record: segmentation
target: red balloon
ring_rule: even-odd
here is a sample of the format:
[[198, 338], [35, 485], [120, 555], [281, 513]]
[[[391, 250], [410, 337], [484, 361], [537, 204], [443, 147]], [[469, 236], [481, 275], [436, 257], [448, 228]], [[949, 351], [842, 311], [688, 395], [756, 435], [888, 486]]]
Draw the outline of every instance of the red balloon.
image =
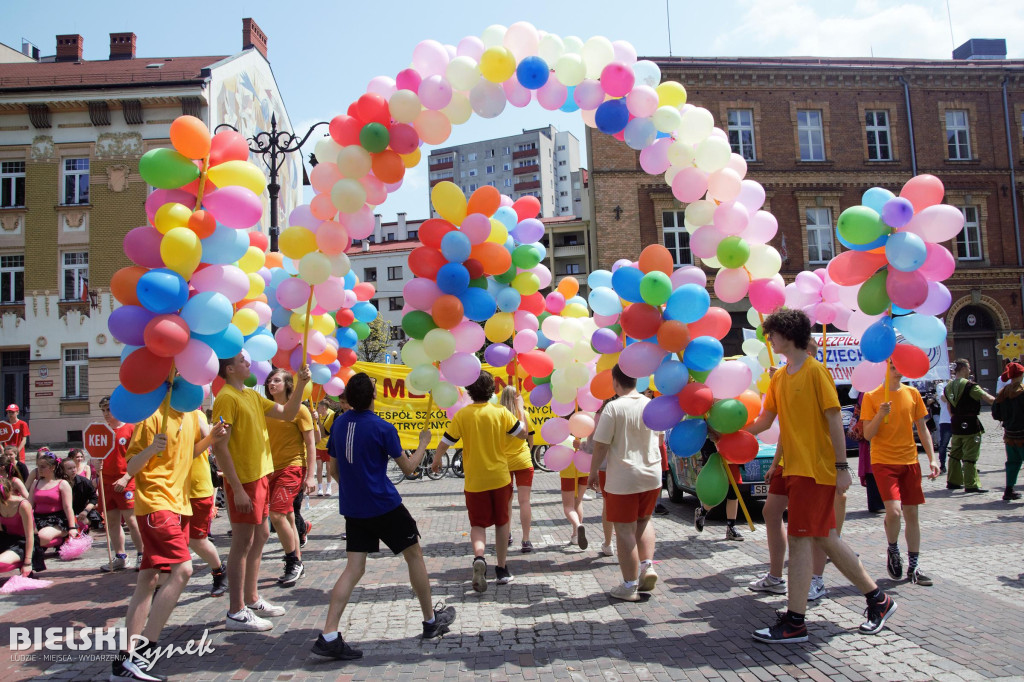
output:
[[363, 282], [353, 286], [352, 290], [356, 295], [358, 301], [367, 301], [371, 300], [376, 292], [375, 286], [371, 283]]
[[131, 393], [140, 394], [149, 393], [159, 388], [163, 382], [167, 381], [173, 362], [173, 357], [159, 357], [147, 348], [139, 348], [127, 356], [122, 363], [119, 372], [119, 378], [123, 387]]
[[425, 221], [421, 224], [418, 232], [418, 236], [423, 245], [435, 249], [439, 250], [442, 238], [449, 232], [456, 230], [455, 226], [446, 220], [437, 218], [433, 218]]
[[225, 384], [225, 380], [219, 376], [216, 376], [211, 386], [211, 392], [214, 397], [216, 397]]
[[632, 338], [642, 340], [656, 336], [662, 323], [661, 313], [660, 309], [645, 303], [633, 303], [623, 311], [620, 322], [625, 333]]
[[514, 202], [512, 206], [516, 213], [519, 221], [537, 217], [541, 210], [541, 205], [540, 201], [537, 197], [529, 196], [524, 196]]
[[357, 361], [358, 357], [354, 349], [348, 348], [339, 348], [337, 354], [337, 359], [343, 367], [350, 367]]
[[523, 389], [528, 392], [533, 390], [536, 386], [533, 380], [533, 378], [529, 376], [523, 380]]
[[484, 277], [485, 273], [483, 265], [477, 260], [473, 258], [470, 258], [463, 262], [463, 264], [466, 268], [469, 274], [471, 280]]
[[[332, 139], [338, 144], [342, 146], [359, 145], [359, 135], [364, 123], [357, 118], [350, 115], [337, 115], [329, 122], [329, 133]], [[333, 161], [333, 159], [329, 159], [324, 161]]]
[[439, 250], [425, 246], [421, 246], [413, 250], [409, 256], [409, 266], [414, 275], [425, 278], [435, 280], [439, 269], [449, 261], [441, 254]]
[[388, 102], [383, 96], [375, 93], [365, 93], [359, 97], [356, 103], [356, 109], [361, 120], [366, 124], [372, 122], [376, 122], [389, 127], [391, 123], [391, 117]]
[[839, 254], [830, 261], [827, 267], [827, 271], [833, 282], [842, 286], [852, 286], [860, 284], [868, 280], [878, 269], [887, 264], [887, 258], [884, 253], [877, 253], [873, 251], [858, 251], [850, 250]]
[[545, 301], [543, 296], [539, 291], [535, 293], [521, 297], [521, 301], [518, 310], [522, 310], [531, 313], [535, 315], [539, 315], [543, 313], [545, 309]]
[[350, 308], [344, 308], [336, 312], [335, 318], [339, 327], [347, 327], [351, 325], [354, 320], [354, 314]]
[[170, 314], [157, 316], [149, 321], [144, 330], [144, 339], [146, 348], [156, 355], [165, 358], [172, 358], [184, 350], [190, 338], [190, 331], [186, 322], [179, 315]]
[[536, 377], [546, 377], [550, 375], [554, 368], [552, 358], [542, 351], [536, 350], [517, 355], [520, 366], [531, 376]]
[[678, 394], [678, 400], [681, 408], [690, 416], [701, 416], [708, 412], [713, 405], [714, 399], [711, 389], [702, 383], [696, 382], [691, 382], [684, 387]]
[[389, 133], [389, 145], [392, 150], [400, 154], [407, 154], [411, 153], [417, 149], [419, 145], [420, 139], [418, 134], [413, 126], [401, 123], [390, 126]]
[[719, 340], [725, 337], [731, 329], [732, 323], [732, 319], [728, 312], [721, 308], [717, 307], [710, 307], [705, 315], [700, 319], [687, 325], [691, 338], [695, 338], [701, 336], [710, 336]]
[[279, 368], [291, 368], [290, 357], [292, 349], [285, 350], [280, 348], [271, 360], [272, 366]]
[[907, 344], [898, 344], [895, 348], [892, 355], [892, 363], [896, 370], [905, 377], [911, 379], [917, 379], [923, 377], [928, 371], [930, 367], [930, 362], [926, 353], [918, 347]]
[[250, 245], [255, 247], [265, 252], [267, 251], [269, 244], [268, 237], [261, 232], [257, 231], [252, 231], [248, 233]]
[[250, 153], [247, 139], [240, 133], [232, 130], [225, 130], [215, 134], [211, 139], [210, 160], [210, 165], [215, 166], [230, 160], [248, 161]]
[[755, 436], [747, 431], [742, 430], [721, 436], [717, 445], [719, 453], [730, 463], [742, 465], [752, 460], [757, 456], [759, 448], [758, 442]]

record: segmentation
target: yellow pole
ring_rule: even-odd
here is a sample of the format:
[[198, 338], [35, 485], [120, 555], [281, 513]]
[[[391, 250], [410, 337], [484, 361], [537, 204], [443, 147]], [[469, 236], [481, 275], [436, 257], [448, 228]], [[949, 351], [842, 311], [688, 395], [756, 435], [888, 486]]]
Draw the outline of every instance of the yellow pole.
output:
[[302, 366], [307, 365], [307, 349], [309, 332], [311, 305], [313, 297], [312, 288], [307, 303], [305, 313], [305, 320], [302, 344]]
[[821, 348], [823, 356], [823, 365], [827, 370], [827, 325], [822, 322], [822, 348]]
[[755, 531], [755, 528], [749, 513], [730, 468], [727, 462], [723, 461], [727, 476], [732, 487], [744, 516], [751, 531]]

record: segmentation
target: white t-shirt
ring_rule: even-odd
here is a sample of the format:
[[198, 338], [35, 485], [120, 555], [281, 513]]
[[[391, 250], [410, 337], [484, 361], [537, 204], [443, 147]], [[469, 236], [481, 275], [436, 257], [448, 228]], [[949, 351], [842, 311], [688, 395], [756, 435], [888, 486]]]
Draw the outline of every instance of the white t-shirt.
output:
[[944, 390], [948, 382], [940, 381], [936, 386], [936, 396], [938, 400], [940, 408], [939, 417], [939, 424], [951, 424], [951, 415], [948, 402], [944, 398]]
[[661, 457], [656, 433], [645, 425], [642, 418], [643, 410], [649, 402], [648, 398], [634, 391], [607, 404], [596, 427], [594, 438], [596, 442], [609, 445], [607, 460], [606, 492], [623, 495], [646, 492], [661, 487]]

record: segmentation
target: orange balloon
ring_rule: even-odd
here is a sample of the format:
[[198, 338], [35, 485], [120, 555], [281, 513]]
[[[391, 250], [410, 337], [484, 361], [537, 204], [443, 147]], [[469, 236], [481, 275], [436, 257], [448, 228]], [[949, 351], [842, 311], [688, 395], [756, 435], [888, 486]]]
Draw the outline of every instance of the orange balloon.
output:
[[493, 242], [483, 242], [472, 247], [471, 254], [471, 258], [477, 259], [484, 268], [486, 274], [492, 275], [501, 274], [507, 271], [512, 266], [511, 256], [502, 244], [498, 244]]
[[346, 383], [355, 375], [355, 371], [350, 367], [343, 367], [334, 375], [340, 378]]
[[389, 184], [397, 183], [404, 178], [405, 170], [405, 166], [400, 155], [389, 148], [379, 153], [371, 154], [373, 174], [382, 182]]
[[737, 398], [747, 409], [748, 419], [745, 426], [748, 426], [754, 422], [759, 415], [762, 409], [762, 400], [760, 395], [753, 390], [747, 389]]
[[669, 320], [664, 322], [658, 330], [657, 335], [657, 341], [660, 347], [664, 350], [671, 353], [677, 353], [683, 351], [690, 340], [690, 333], [686, 324], [677, 320]]
[[318, 355], [312, 356], [312, 359], [319, 364], [327, 365], [333, 362], [337, 357], [337, 349], [328, 344], [324, 352]]
[[565, 277], [558, 283], [557, 290], [567, 300], [575, 296], [579, 290], [579, 281], [574, 277]]
[[594, 397], [603, 400], [611, 399], [615, 394], [614, 387], [612, 381], [612, 371], [608, 369], [597, 374], [592, 380], [590, 386], [591, 393]]
[[204, 210], [200, 210], [192, 213], [188, 221], [188, 227], [201, 239], [207, 238], [213, 234], [216, 228], [216, 220], [211, 214]]
[[136, 291], [138, 282], [142, 275], [149, 271], [149, 269], [141, 266], [130, 266], [118, 270], [113, 276], [110, 284], [111, 292], [118, 301], [125, 305], [140, 305]]
[[333, 203], [330, 193], [324, 193], [315, 195], [310, 203], [310, 212], [317, 218], [321, 220], [332, 220], [338, 215], [338, 210]]
[[466, 211], [467, 215], [475, 213], [480, 213], [489, 217], [493, 215], [500, 206], [500, 202], [501, 194], [497, 188], [489, 185], [484, 185], [473, 192], [468, 202]]
[[651, 244], [643, 249], [638, 260], [638, 265], [640, 270], [645, 273], [656, 271], [660, 271], [670, 276], [672, 275], [674, 266], [673, 258], [667, 248], [660, 244]]
[[269, 268], [282, 267], [283, 263], [283, 255], [279, 252], [267, 252], [265, 256], [265, 267]]
[[211, 134], [205, 123], [193, 116], [180, 116], [171, 123], [169, 131], [169, 136], [175, 149], [183, 155], [191, 159], [202, 159], [210, 153], [211, 143]]
[[451, 329], [458, 325], [463, 319], [464, 311], [462, 302], [454, 295], [445, 294], [437, 298], [432, 307], [432, 314], [435, 324], [444, 329]]
[[720, 340], [726, 336], [730, 330], [732, 325], [732, 319], [729, 313], [721, 307], [711, 306], [702, 318], [688, 325], [690, 335], [693, 339], [699, 336], [710, 336]]

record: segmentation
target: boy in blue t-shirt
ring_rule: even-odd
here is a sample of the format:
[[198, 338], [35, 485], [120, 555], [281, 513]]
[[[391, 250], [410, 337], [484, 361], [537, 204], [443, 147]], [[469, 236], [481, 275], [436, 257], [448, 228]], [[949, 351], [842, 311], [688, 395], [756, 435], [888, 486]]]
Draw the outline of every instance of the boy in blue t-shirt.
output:
[[332, 590], [325, 625], [312, 650], [317, 655], [343, 660], [361, 659], [362, 653], [345, 643], [338, 629], [341, 616], [356, 585], [364, 572], [368, 553], [379, 551], [382, 540], [395, 555], [402, 554], [407, 563], [412, 587], [419, 601], [424, 618], [423, 637], [427, 639], [444, 635], [455, 618], [455, 607], [433, 608], [429, 581], [418, 539], [420, 534], [415, 521], [404, 505], [394, 485], [386, 475], [389, 458], [394, 458], [405, 475], [414, 472], [424, 457], [432, 433], [426, 428], [420, 432], [418, 448], [411, 457], [405, 457], [396, 428], [373, 413], [376, 384], [364, 373], [358, 373], [348, 382], [344, 396], [352, 409], [335, 419], [328, 445], [332, 478], [339, 481], [339, 509], [346, 520], [347, 532], [346, 543], [347, 561], [343, 572]]

